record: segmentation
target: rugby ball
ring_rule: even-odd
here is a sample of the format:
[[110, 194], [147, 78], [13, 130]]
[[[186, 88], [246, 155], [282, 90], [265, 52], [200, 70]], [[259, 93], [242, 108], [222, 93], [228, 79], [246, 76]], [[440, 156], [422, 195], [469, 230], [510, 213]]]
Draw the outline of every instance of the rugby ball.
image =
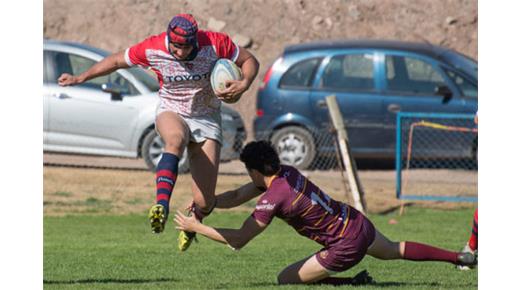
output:
[[240, 69], [235, 63], [228, 59], [221, 58], [217, 60], [215, 64], [211, 73], [210, 79], [211, 85], [215, 94], [219, 91], [223, 91], [226, 87], [226, 81], [231, 80], [242, 80], [242, 74]]

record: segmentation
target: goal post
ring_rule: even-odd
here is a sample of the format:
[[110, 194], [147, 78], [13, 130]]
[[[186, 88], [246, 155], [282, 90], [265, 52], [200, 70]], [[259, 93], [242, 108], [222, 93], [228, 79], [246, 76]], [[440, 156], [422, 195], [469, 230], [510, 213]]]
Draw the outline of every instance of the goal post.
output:
[[428, 113], [398, 112], [396, 118], [396, 142], [395, 157], [396, 179], [396, 198], [403, 200], [443, 201], [460, 202], [477, 202], [477, 196], [478, 174], [476, 160], [478, 149], [477, 128], [473, 122], [474, 114], [450, 114]]

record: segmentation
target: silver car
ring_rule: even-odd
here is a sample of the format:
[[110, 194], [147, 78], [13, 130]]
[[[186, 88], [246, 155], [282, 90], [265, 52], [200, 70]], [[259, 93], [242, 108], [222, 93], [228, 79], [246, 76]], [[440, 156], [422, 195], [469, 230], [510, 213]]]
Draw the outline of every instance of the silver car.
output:
[[[125, 157], [143, 158], [150, 170], [154, 171], [163, 151], [163, 142], [154, 129], [155, 111], [159, 101], [157, 94], [159, 87], [157, 80], [149, 73], [138, 67], [118, 70], [109, 75], [96, 78], [77, 86], [62, 87], [57, 84], [57, 78], [63, 73], [79, 74], [111, 53], [79, 43], [44, 40], [43, 47], [44, 52], [43, 56], [44, 60], [43, 73], [44, 91], [43, 150], [49, 152], [55, 152]], [[221, 152], [221, 160], [225, 161], [237, 158], [245, 137], [244, 125], [239, 113], [223, 104], [221, 112], [224, 142]], [[190, 169], [185, 151], [179, 165], [179, 172], [185, 172]]]

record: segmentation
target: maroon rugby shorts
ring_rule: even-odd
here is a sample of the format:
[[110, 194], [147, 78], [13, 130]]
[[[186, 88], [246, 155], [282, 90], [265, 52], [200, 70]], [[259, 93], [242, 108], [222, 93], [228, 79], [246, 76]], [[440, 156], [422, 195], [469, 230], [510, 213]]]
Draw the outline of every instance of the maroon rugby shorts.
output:
[[341, 272], [353, 267], [363, 259], [369, 247], [375, 239], [375, 228], [369, 219], [353, 208], [346, 230], [345, 237], [334, 243], [322, 249], [315, 254], [318, 261], [323, 267], [332, 272]]

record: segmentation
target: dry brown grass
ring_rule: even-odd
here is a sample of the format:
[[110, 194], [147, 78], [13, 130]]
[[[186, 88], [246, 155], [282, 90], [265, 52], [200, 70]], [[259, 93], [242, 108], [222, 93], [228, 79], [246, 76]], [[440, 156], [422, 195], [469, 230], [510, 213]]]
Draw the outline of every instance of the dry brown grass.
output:
[[[94, 214], [113, 214], [117, 215], [133, 213], [144, 214], [155, 200], [155, 189], [154, 174], [148, 171], [132, 170], [98, 169], [55, 167], [45, 167], [44, 168], [44, 190], [43, 195], [45, 215]], [[399, 207], [402, 203], [395, 198], [395, 184], [393, 171], [361, 171], [360, 175], [366, 195], [369, 212], [374, 213], [388, 212]], [[339, 200], [348, 201], [340, 174], [333, 172], [306, 172], [309, 178], [332, 197]], [[191, 201], [191, 178], [189, 174], [179, 175], [175, 188], [172, 201], [173, 209], [182, 208]], [[249, 181], [248, 175], [232, 174], [234, 175], [220, 175], [218, 180], [217, 194], [237, 187]], [[475, 205], [466, 203], [421, 202], [415, 205], [439, 208], [448, 208], [471, 207]], [[255, 202], [249, 202], [234, 210], [251, 210]], [[445, 186], [453, 186], [449, 184]]]

